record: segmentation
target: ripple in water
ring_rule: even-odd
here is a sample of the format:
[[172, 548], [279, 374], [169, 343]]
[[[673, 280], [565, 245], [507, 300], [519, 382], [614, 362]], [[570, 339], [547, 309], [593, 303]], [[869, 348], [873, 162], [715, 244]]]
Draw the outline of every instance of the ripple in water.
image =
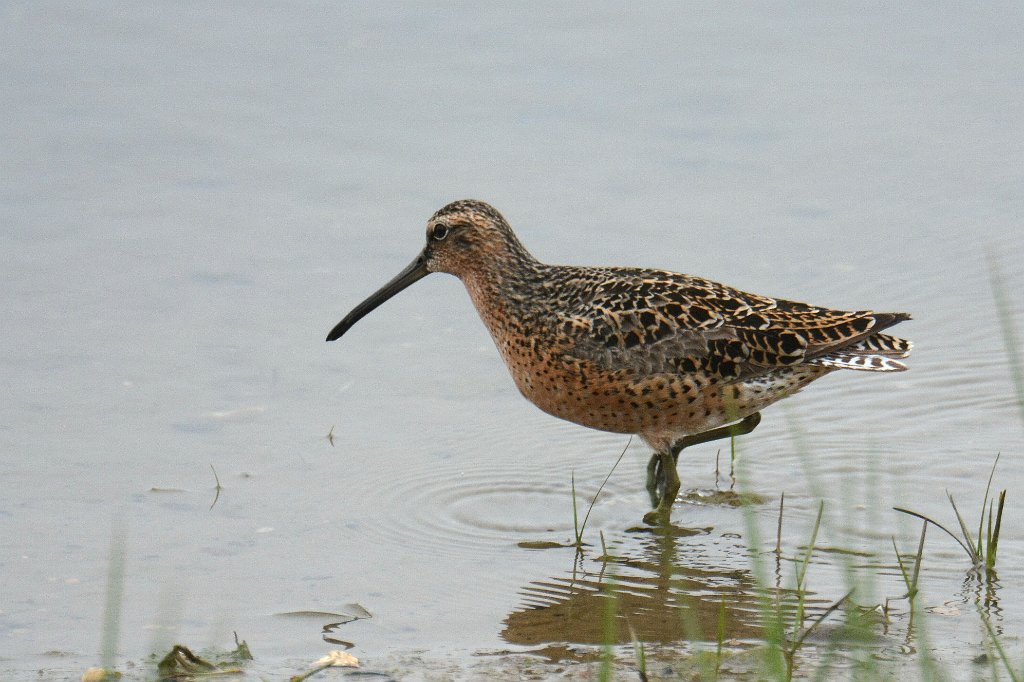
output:
[[[623, 446], [622, 439], [609, 447], [600, 447], [600, 457], [588, 452], [594, 446], [585, 436], [562, 444], [523, 442], [522, 436], [508, 435], [504, 449], [499, 445], [483, 448], [484, 456], [466, 454], [464, 446], [453, 457], [428, 456], [399, 468], [387, 470], [388, 479], [367, 483], [380, 491], [377, 508], [382, 515], [374, 531], [389, 541], [428, 550], [470, 554], [499, 553], [520, 542], [553, 534], [560, 540], [573, 537], [572, 478], [575, 472], [580, 517]], [[610, 482], [601, 493], [599, 505], [614, 509], [617, 498], [634, 494], [639, 483], [623, 475], [620, 482]], [[516, 443], [517, 456], [508, 456], [508, 443]], [[602, 513], [596, 507], [591, 521]], [[377, 470], [377, 477], [386, 471]]]

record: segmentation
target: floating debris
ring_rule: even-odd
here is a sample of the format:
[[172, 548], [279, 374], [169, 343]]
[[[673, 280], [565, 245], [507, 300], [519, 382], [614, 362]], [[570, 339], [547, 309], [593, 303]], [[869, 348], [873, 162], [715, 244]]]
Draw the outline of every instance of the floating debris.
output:
[[357, 658], [346, 652], [337, 650], [332, 650], [327, 655], [316, 661], [313, 668], [302, 674], [291, 677], [289, 682], [301, 682], [326, 669], [333, 667], [359, 667], [359, 662]]

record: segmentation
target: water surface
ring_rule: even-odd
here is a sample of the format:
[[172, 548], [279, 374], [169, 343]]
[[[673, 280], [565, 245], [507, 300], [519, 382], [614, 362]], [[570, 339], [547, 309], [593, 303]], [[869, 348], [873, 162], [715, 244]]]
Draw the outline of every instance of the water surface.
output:
[[[962, 11], [954, 5], [697, 7], [609, 2], [536, 6], [515, 12], [494, 4], [107, 3], [103, 7], [12, 2], [0, 10], [3, 166], [0, 182], [0, 321], [4, 334], [0, 415], [0, 677], [76, 678], [99, 658], [112, 540], [125, 544], [118, 663], [140, 662], [174, 642], [230, 649], [236, 631], [256, 654], [255, 671], [290, 675], [338, 644], [325, 641], [321, 619], [275, 615], [359, 604], [373, 614], [334, 631], [370, 669], [471, 678], [516, 652], [553, 647], [578, 652], [600, 643], [601, 592], [611, 575], [623, 588], [622, 608], [654, 650], [687, 650], [683, 612], [692, 608], [703, 628], [725, 599], [728, 638], [747, 641], [759, 625], [744, 513], [728, 504], [679, 502], [674, 521], [691, 532], [667, 538], [634, 531], [646, 507], [643, 446], [634, 441], [593, 510], [585, 534], [589, 551], [524, 549], [521, 544], [572, 539], [571, 478], [581, 498], [590, 499], [628, 441], [554, 420], [520, 399], [458, 281], [436, 274], [390, 302], [333, 345], [322, 339], [339, 317], [407, 263], [421, 247], [426, 217], [447, 201], [471, 195], [502, 209], [532, 253], [549, 262], [655, 266], [706, 276], [749, 290], [831, 306], [913, 312], [900, 331], [917, 343], [910, 372], [896, 376], [833, 375], [765, 414], [763, 425], [739, 442], [742, 486], [764, 500], [754, 507], [766, 548], [772, 547], [779, 496], [786, 492], [784, 548], [792, 556], [807, 539], [821, 498], [827, 519], [818, 544], [860, 550], [878, 601], [903, 592], [889, 537], [909, 552], [919, 527], [890, 508], [908, 506], [953, 524], [946, 489], [975, 516], [995, 454], [1002, 453], [996, 485], [1009, 489], [993, 618], [1013, 646], [1024, 630], [1021, 424], [985, 258], [995, 254], [1020, 332], [1024, 283], [1021, 8], [1004, 2]], [[965, 561], [952, 541], [933, 533], [926, 549], [923, 586], [933, 650], [957, 677], [969, 677], [982, 640]], [[845, 593], [845, 555], [816, 553], [808, 575], [815, 610]], [[686, 453], [679, 467], [684, 489], [714, 490], [716, 443]], [[901, 654], [898, 618], [887, 655], [913, 670], [914, 655]], [[784, 564], [779, 584], [792, 585], [793, 565]]]

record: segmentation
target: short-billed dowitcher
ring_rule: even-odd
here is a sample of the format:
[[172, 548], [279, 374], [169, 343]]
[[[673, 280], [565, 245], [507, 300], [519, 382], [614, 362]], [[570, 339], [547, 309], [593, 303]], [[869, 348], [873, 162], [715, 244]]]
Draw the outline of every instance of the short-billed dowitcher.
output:
[[538, 262], [523, 246], [499, 211], [482, 201], [461, 200], [443, 207], [428, 220], [425, 247], [410, 265], [354, 309], [330, 331], [327, 341], [334, 341], [380, 304], [431, 272], [446, 272], [461, 278], [522, 394], [545, 412], [569, 421], [604, 431], [637, 434], [655, 450], [648, 466], [648, 486], [655, 509], [644, 517], [648, 523], [668, 522], [680, 483], [675, 464], [683, 447], [751, 432], [760, 420], [759, 410], [798, 391], [812, 381], [836, 369], [889, 372], [907, 369], [899, 360], [910, 355], [911, 343], [879, 332], [910, 317], [904, 313], [845, 312], [748, 293], [705, 279], [656, 269], [551, 265]]

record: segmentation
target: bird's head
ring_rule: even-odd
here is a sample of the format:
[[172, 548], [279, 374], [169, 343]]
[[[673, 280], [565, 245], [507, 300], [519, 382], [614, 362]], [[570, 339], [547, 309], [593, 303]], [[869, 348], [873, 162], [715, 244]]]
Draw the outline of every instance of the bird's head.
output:
[[485, 202], [467, 199], [450, 203], [436, 212], [427, 223], [426, 244], [418, 256], [394, 278], [357, 306], [329, 332], [327, 340], [332, 341], [340, 337], [360, 319], [395, 295], [431, 272], [443, 272], [452, 274], [466, 281], [481, 273], [497, 273], [516, 262], [533, 259], [516, 237], [508, 223], [498, 211]]

